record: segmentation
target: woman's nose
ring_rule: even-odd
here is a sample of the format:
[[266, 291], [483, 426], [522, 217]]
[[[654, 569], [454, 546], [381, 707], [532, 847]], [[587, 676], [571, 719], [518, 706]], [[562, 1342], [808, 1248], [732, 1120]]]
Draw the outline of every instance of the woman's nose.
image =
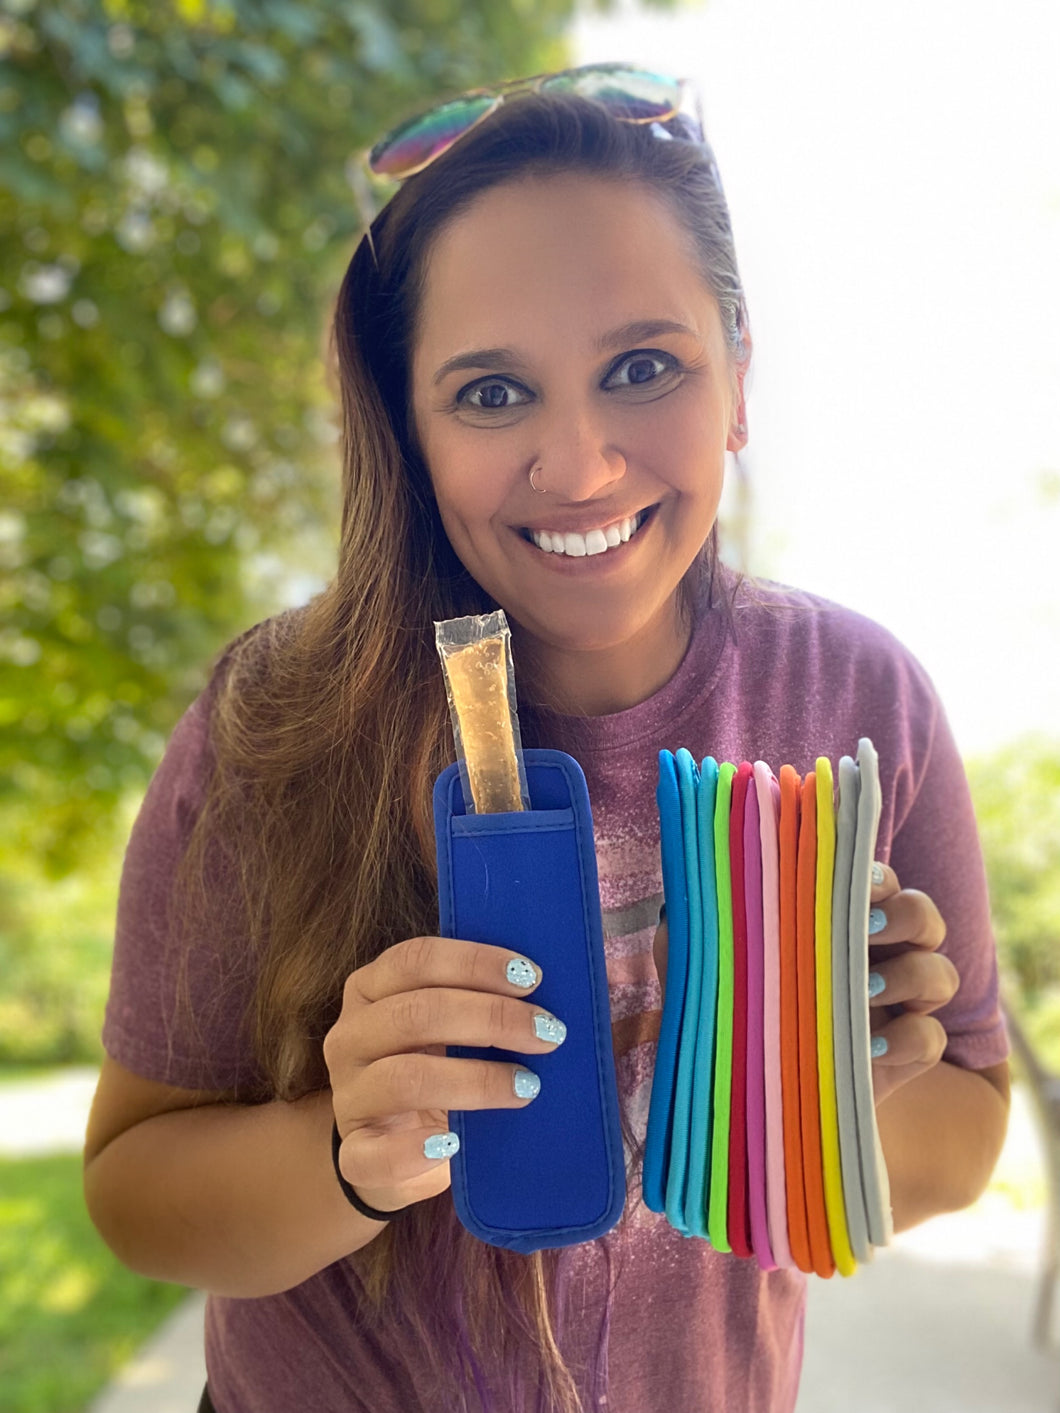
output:
[[627, 470], [625, 456], [599, 423], [589, 417], [568, 415], [558, 418], [539, 440], [532, 465], [541, 467], [535, 479], [538, 486], [568, 502], [580, 502], [599, 497], [608, 487], [621, 479]]

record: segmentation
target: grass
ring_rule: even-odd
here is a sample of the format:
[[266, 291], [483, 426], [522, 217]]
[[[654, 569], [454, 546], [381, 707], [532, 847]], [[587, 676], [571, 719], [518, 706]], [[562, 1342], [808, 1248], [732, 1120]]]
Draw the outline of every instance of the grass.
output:
[[22, 1159], [0, 1159], [0, 1407], [7, 1413], [79, 1413], [187, 1293], [183, 1288], [151, 1282], [128, 1272], [105, 1246], [89, 1220], [81, 1193], [81, 1155], [66, 1154]]

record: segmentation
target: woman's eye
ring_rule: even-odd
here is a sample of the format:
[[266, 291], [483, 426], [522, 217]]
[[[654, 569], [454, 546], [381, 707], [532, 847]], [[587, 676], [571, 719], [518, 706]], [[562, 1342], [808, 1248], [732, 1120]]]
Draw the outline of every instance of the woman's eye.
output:
[[678, 362], [673, 356], [659, 351], [638, 351], [625, 357], [611, 369], [604, 384], [626, 388], [637, 388], [656, 383], [678, 369]]
[[494, 379], [479, 382], [461, 390], [457, 397], [457, 403], [479, 410], [505, 410], [518, 405], [525, 400], [521, 392], [510, 383]]

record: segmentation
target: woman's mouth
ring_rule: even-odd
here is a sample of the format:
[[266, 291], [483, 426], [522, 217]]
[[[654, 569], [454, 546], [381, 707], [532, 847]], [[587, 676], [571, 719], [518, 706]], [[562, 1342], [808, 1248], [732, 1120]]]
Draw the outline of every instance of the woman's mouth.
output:
[[622, 521], [615, 522], [603, 529], [594, 529], [583, 535], [576, 532], [520, 529], [519, 535], [545, 553], [573, 558], [581, 558], [604, 555], [626, 543], [636, 535], [657, 507], [651, 506]]

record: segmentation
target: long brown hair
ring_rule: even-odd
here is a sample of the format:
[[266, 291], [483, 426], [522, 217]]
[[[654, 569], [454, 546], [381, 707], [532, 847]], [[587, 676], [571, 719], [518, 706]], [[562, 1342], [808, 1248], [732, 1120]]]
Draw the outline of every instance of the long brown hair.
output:
[[[469, 575], [449, 545], [410, 425], [408, 371], [428, 253], [442, 226], [489, 188], [522, 176], [574, 171], [640, 184], [668, 200], [720, 308], [733, 368], [748, 356], [745, 310], [727, 211], [710, 150], [675, 119], [666, 125], [675, 140], [614, 120], [599, 105], [577, 98], [534, 95], [512, 99], [427, 169], [405, 182], [362, 238], [339, 291], [333, 329], [343, 415], [344, 497], [338, 570], [332, 584], [306, 607], [261, 625], [227, 649], [212, 713], [213, 776], [188, 856], [191, 870], [203, 864], [212, 841], [222, 840], [242, 897], [242, 922], [257, 975], [251, 1024], [264, 1097], [294, 1098], [327, 1084], [321, 1040], [338, 1015], [346, 976], [401, 939], [438, 932], [432, 786], [454, 754], [445, 693], [433, 636], [433, 622], [499, 607]], [[581, 1408], [577, 1386], [557, 1343], [554, 1278], [558, 1252], [519, 1254], [478, 1243], [455, 1220], [448, 1195], [417, 1204], [349, 1260], [363, 1286], [367, 1320], [400, 1321], [436, 1370], [437, 1407], [491, 1407], [486, 1385], [501, 1389], [504, 1413], [521, 1408], [516, 1366], [536, 1385], [537, 1406], [572, 1413]], [[715, 563], [713, 533], [682, 583], [682, 610], [688, 615]], [[623, 1115], [631, 1171], [642, 1155]], [[534, 745], [533, 727], [524, 720], [524, 743]]]

